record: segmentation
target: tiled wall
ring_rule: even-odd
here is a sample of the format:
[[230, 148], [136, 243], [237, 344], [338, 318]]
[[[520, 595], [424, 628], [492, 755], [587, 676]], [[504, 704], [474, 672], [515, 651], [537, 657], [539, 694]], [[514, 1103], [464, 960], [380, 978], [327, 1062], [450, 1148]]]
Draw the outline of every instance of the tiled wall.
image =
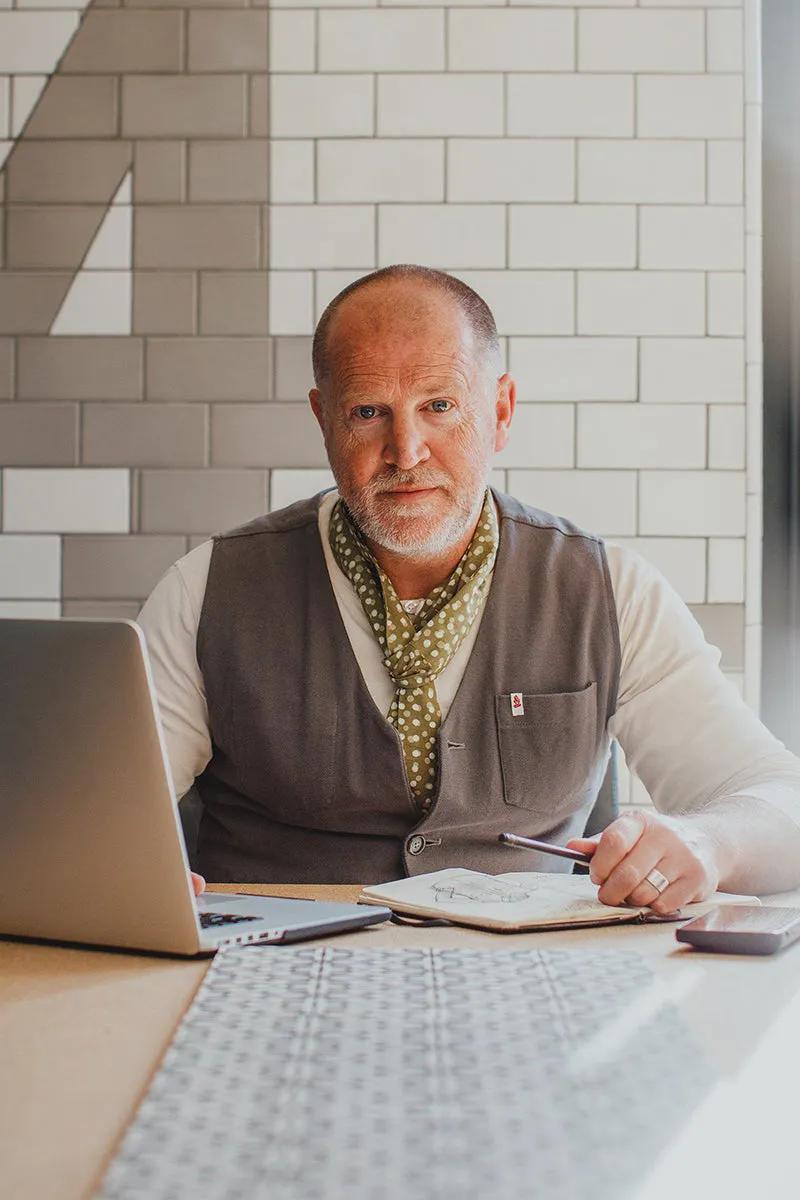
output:
[[420, 261], [452, 271], [477, 288], [493, 306], [521, 398], [511, 443], [498, 460], [499, 479], [512, 493], [638, 548], [667, 574], [723, 651], [725, 667], [757, 706], [760, 644], [760, 93], [758, 0], [598, 0], [507, 3], [276, 0], [270, 9], [240, 0], [94, 0], [80, 22], [79, 2], [0, 0], [0, 146], [5, 146], [0, 271], [0, 613], [133, 614], [163, 568], [206, 534], [328, 482], [323, 447], [306, 404], [310, 335], [319, 312], [341, 286], [367, 270], [395, 261]]

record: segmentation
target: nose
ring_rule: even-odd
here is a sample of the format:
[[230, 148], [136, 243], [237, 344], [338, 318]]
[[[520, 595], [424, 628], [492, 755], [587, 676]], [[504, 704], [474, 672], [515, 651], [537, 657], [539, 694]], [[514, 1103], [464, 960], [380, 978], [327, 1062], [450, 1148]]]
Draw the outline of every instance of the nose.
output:
[[396, 467], [401, 470], [409, 470], [430, 458], [430, 452], [423, 431], [414, 415], [394, 413], [389, 430], [389, 435], [384, 450], [384, 461], [388, 464]]

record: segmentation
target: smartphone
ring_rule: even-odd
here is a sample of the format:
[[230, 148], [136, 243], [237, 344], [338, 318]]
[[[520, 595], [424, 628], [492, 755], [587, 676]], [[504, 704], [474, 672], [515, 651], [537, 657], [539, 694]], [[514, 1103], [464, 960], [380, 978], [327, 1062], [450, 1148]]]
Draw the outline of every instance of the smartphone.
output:
[[749, 905], [726, 905], [717, 907], [684, 925], [675, 932], [677, 940], [704, 950], [725, 953], [767, 955], [776, 953], [800, 938], [800, 909]]

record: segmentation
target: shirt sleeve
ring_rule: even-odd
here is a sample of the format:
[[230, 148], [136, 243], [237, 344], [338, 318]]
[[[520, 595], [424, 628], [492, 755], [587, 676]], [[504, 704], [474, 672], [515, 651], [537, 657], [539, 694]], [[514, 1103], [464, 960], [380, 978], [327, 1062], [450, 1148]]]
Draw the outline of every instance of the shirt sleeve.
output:
[[145, 634], [175, 791], [179, 798], [185, 794], [210, 760], [212, 752], [205, 692], [196, 652], [196, 639], [210, 562], [212, 543], [207, 541], [170, 568], [156, 586], [139, 614], [138, 623]]
[[696, 812], [730, 798], [764, 801], [783, 811], [800, 827], [800, 762], [766, 728], [719, 669], [720, 651], [706, 642], [702, 630], [682, 600], [656, 569], [628, 548], [607, 544], [607, 552], [618, 617], [621, 648], [621, 671], [617, 710], [609, 723], [609, 733], [619, 741], [631, 770], [642, 780], [657, 810], [670, 814]]

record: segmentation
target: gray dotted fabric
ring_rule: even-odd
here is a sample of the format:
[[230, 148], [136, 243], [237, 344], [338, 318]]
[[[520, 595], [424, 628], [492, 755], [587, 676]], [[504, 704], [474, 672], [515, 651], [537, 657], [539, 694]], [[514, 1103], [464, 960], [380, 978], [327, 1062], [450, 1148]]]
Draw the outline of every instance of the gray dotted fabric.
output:
[[99, 1192], [102, 1200], [480, 1200], [491, 1197], [545, 1200], [619, 1200], [641, 1179], [714, 1080], [668, 996], [637, 953], [586, 953], [557, 950], [375, 950], [328, 947], [259, 947], [219, 953], [171, 1046]]

